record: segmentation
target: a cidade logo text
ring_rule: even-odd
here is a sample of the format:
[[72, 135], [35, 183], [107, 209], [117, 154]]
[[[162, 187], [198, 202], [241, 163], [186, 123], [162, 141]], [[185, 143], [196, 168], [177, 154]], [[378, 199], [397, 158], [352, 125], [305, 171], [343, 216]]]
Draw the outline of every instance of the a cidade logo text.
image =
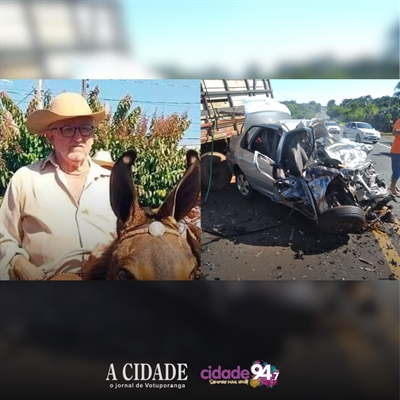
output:
[[180, 389], [186, 386], [182, 383], [151, 383], [146, 381], [166, 382], [175, 381], [183, 382], [187, 380], [188, 378], [186, 371], [188, 367], [186, 363], [179, 363], [175, 364], [169, 363], [157, 363], [154, 367], [147, 363], [127, 363], [122, 366], [119, 374], [117, 374], [114, 363], [111, 363], [107, 372], [106, 381], [118, 381], [120, 375], [124, 381], [130, 383], [110, 383], [110, 387], [115, 389], [124, 388], [175, 388]]

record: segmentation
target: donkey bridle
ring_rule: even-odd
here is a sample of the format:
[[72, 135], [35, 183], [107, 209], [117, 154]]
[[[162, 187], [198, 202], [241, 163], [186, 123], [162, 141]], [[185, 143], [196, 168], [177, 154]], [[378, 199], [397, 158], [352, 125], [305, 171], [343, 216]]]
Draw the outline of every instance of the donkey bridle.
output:
[[[171, 228], [159, 221], [155, 220], [150, 223], [143, 225], [139, 227], [126, 227], [118, 238], [118, 242], [121, 242], [125, 240], [141, 234], [149, 234], [156, 237], [162, 236], [165, 234], [171, 234], [176, 236], [181, 237], [180, 233], [178, 232], [178, 228]], [[194, 272], [191, 273], [189, 280], [199, 280], [200, 276], [199, 265], [198, 265]], [[157, 236], [152, 233], [152, 227], [156, 226], [157, 223], [159, 227], [163, 226], [163, 232]], [[189, 227], [186, 229], [190, 229]]]
[[[178, 230], [169, 227], [159, 221], [155, 220], [148, 224], [143, 225], [139, 227], [129, 227], [123, 230], [121, 234], [118, 239], [119, 243], [129, 238], [142, 234], [149, 234], [155, 237], [159, 237], [165, 234], [171, 234], [180, 237]], [[159, 229], [159, 234], [155, 234], [154, 231]]]

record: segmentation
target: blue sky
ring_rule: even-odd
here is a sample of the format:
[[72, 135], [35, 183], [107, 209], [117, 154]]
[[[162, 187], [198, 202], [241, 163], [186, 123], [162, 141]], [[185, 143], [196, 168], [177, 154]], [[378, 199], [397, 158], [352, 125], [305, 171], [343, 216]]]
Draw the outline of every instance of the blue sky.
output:
[[340, 62], [350, 62], [365, 57], [378, 58], [389, 46], [388, 35], [399, 19], [399, 0], [383, 0], [379, 1], [363, 0], [316, 0], [312, 1], [260, 0], [236, 1], [210, 0], [194, 1], [147, 0], [120, 2], [123, 8], [132, 45], [133, 54], [146, 65], [175, 65], [196, 70], [212, 65], [239, 73], [246, 67], [253, 64], [269, 70], [276, 68], [283, 61], [296, 62], [323, 57], [331, 57]]
[[388, 96], [392, 96], [395, 88], [399, 80], [391, 79], [371, 79], [367, 80], [361, 79], [330, 79], [332, 80], [318, 79], [314, 80], [302, 79], [293, 80], [287, 79], [283, 80], [277, 79], [272, 79], [271, 84], [274, 96], [279, 101], [287, 101], [294, 100], [299, 103], [306, 103], [314, 101], [324, 106], [331, 100], [335, 100], [336, 104], [340, 104], [342, 100], [356, 98], [369, 95], [373, 98]]
[[[152, 116], [154, 112], [158, 115], [169, 115], [173, 113], [181, 114], [186, 111], [192, 122], [185, 134], [185, 143], [194, 143], [199, 142], [200, 132], [200, 126], [199, 121], [200, 117], [199, 96], [199, 92], [200, 84], [198, 80], [89, 80], [89, 90], [97, 85], [100, 87], [100, 98], [103, 103], [108, 103], [114, 112], [119, 100], [127, 94], [130, 94], [133, 99], [133, 107], [140, 106], [146, 115]], [[37, 84], [37, 80], [16, 80], [6, 81], [0, 81], [0, 91], [8, 91], [11, 97], [21, 108], [25, 109], [29, 101], [30, 94]], [[62, 92], [63, 90], [81, 92], [82, 80], [45, 80], [41, 81], [43, 90], [51, 89], [53, 97]]]
[[[111, 106], [114, 111], [118, 102], [124, 95], [129, 94], [133, 97], [134, 106], [140, 105], [145, 113], [150, 116], [154, 113], [167, 115], [173, 113], [180, 113], [187, 111], [192, 123], [185, 136], [187, 143], [192, 143], [199, 138], [200, 123], [199, 88], [199, 80], [187, 80], [180, 79], [176, 80], [89, 80], [89, 90], [99, 84], [101, 100]], [[336, 104], [340, 104], [343, 99], [357, 98], [363, 96], [369, 95], [373, 98], [393, 95], [394, 89], [399, 80], [391, 79], [375, 79], [365, 80], [361, 79], [329, 80], [318, 79], [314, 80], [302, 79], [271, 79], [271, 84], [275, 98], [279, 101], [287, 101], [294, 100], [299, 103], [307, 103], [311, 101], [326, 105], [329, 100], [335, 100]], [[8, 91], [13, 100], [23, 108], [27, 105], [32, 90], [37, 84], [37, 80], [14, 80], [10, 81], [0, 80], [0, 90]], [[54, 96], [64, 90], [81, 92], [81, 80], [43, 80], [43, 90], [51, 89]]]

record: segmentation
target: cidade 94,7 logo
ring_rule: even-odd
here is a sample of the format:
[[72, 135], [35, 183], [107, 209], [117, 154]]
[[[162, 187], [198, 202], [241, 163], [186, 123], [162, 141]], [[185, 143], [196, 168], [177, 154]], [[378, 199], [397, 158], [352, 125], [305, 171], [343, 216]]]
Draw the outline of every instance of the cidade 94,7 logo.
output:
[[264, 386], [268, 387], [272, 387], [276, 385], [278, 380], [279, 372], [276, 367], [265, 362], [256, 361], [252, 363], [251, 369], [252, 377], [249, 384], [253, 387]]
[[279, 373], [277, 370], [272, 373], [271, 370], [271, 366], [272, 365], [268, 364], [263, 365], [256, 363], [257, 364], [253, 364], [251, 368], [251, 372], [254, 376], [251, 378], [254, 380], [264, 378], [269, 381], [270, 380], [277, 380]]
[[200, 377], [205, 380], [208, 380], [211, 385], [221, 385], [242, 384], [249, 385], [254, 388], [259, 387], [271, 387], [276, 386], [279, 374], [279, 370], [274, 366], [263, 361], [263, 362], [258, 360], [253, 362], [250, 368], [243, 368], [239, 365], [232, 370], [224, 368], [220, 365], [213, 369], [211, 365], [207, 369], [203, 369], [200, 373]]

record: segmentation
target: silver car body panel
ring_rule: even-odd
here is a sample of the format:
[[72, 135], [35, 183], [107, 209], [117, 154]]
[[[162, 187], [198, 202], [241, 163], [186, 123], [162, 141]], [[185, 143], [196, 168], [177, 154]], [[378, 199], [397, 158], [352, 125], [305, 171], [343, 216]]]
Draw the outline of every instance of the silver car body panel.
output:
[[373, 149], [372, 145], [361, 144], [357, 144], [347, 139], [340, 139], [335, 143], [325, 147], [325, 150], [331, 158], [340, 161], [340, 163], [348, 168], [355, 169], [360, 165], [364, 163], [368, 155]]

